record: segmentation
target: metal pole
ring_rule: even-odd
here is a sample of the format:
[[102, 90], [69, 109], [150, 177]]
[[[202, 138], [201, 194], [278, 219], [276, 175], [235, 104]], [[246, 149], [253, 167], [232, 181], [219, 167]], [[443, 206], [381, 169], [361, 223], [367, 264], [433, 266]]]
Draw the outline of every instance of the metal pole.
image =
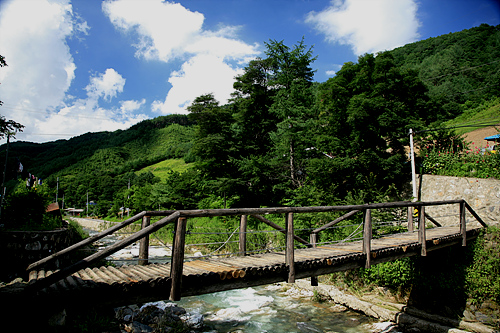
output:
[[7, 138], [7, 143], [6, 152], [4, 169], [1, 187], [2, 194], [1, 192], [0, 207], [0, 218], [1, 216], [1, 212], [5, 195], [6, 194], [6, 190], [4, 186], [5, 182], [6, 173], [8, 156], [9, 147], [10, 139], [10, 133], [8, 133]]
[[412, 184], [413, 190], [412, 197], [413, 195], [412, 201], [417, 201], [417, 195], [416, 178], [415, 161], [414, 152], [413, 137], [413, 133], [412, 129], [409, 130], [410, 140], [410, 150], [412, 178]]
[[57, 177], [56, 190], [56, 196], [55, 201], [57, 204], [58, 200], [58, 195], [59, 181], [59, 177]]

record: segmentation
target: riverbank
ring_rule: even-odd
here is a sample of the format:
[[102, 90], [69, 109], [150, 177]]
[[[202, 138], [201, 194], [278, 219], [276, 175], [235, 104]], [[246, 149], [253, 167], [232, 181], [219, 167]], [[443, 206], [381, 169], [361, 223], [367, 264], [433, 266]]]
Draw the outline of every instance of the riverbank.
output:
[[455, 333], [475, 332], [478, 333], [494, 333], [499, 331], [478, 322], [468, 322], [425, 313], [424, 311], [418, 310], [401, 303], [396, 303], [381, 296], [374, 297], [373, 295], [367, 297], [370, 301], [361, 299], [340, 290], [334, 286], [330, 285], [320, 284], [315, 287], [311, 286], [309, 280], [298, 280], [295, 284], [299, 289], [309, 290], [329, 299], [333, 302], [354, 310], [381, 321], [389, 321], [399, 325], [403, 331], [410, 332]]

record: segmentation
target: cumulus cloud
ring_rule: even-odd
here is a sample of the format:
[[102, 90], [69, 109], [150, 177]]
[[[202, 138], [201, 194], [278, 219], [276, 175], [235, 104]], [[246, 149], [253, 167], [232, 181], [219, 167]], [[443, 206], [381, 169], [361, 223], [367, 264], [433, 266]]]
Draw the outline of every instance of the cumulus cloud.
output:
[[8, 66], [3, 68], [0, 72], [2, 102], [6, 104], [5, 112], [7, 118], [13, 118], [27, 126], [32, 123], [33, 115], [17, 112], [9, 112], [8, 105], [17, 109], [34, 109], [42, 111], [59, 106], [74, 77], [76, 67], [64, 39], [73, 33], [73, 27], [71, 23], [71, 6], [64, 2], [56, 3], [45, 1], [14, 1], [3, 5], [0, 20], [0, 35], [1, 51], [7, 62]]
[[149, 60], [157, 60], [168, 62], [177, 59], [185, 61], [180, 70], [172, 72], [168, 81], [172, 86], [166, 95], [165, 102], [157, 100], [152, 103], [152, 110], [163, 113], [186, 113], [186, 107], [200, 94], [213, 93], [220, 102], [225, 103], [230, 97], [235, 76], [240, 73], [242, 69], [234, 66], [241, 66], [259, 54], [258, 45], [250, 45], [236, 38], [239, 27], [221, 25], [214, 31], [203, 29], [204, 15], [198, 12], [191, 11], [180, 4], [158, 0], [147, 0], [139, 2], [134, 0], [106, 0], [102, 6], [104, 12], [116, 28], [132, 36], [136, 36], [137, 40], [134, 44], [137, 57]]
[[104, 109], [99, 106], [99, 99], [101, 98], [110, 100], [123, 90], [125, 79], [112, 68], [108, 68], [104, 73], [99, 73], [90, 78], [90, 82], [86, 87], [87, 97], [81, 99], [73, 100], [68, 105], [64, 105], [59, 111], [49, 114], [43, 122], [36, 122], [34, 131], [41, 135], [51, 136], [55, 128], [62, 129], [66, 132], [81, 134], [86, 132], [113, 131], [119, 129], [125, 129], [142, 120], [147, 119], [146, 115], [137, 112], [142, 108], [145, 103], [144, 99], [140, 101], [132, 100], [119, 101], [121, 106], [119, 109]]
[[332, 0], [329, 7], [319, 12], [311, 12], [307, 15], [306, 22], [310, 24], [319, 32], [325, 35], [327, 41], [351, 46], [356, 55], [393, 49], [411, 42], [418, 40], [419, 35], [417, 31], [421, 24], [416, 15], [418, 6], [415, 0]]
[[89, 96], [102, 97], [107, 100], [111, 100], [111, 98], [116, 97], [118, 93], [122, 92], [126, 80], [112, 68], [107, 68], [105, 73], [92, 77], [89, 85], [84, 89], [88, 92]]
[[213, 55], [199, 54], [183, 64], [181, 70], [173, 72], [168, 82], [173, 86], [169, 91], [164, 102], [156, 101], [152, 104], [153, 111], [164, 113], [186, 113], [186, 107], [197, 97], [204, 94], [213, 93], [216, 100], [225, 102], [233, 91], [232, 84], [236, 75], [242, 74], [242, 70], [233, 68], [219, 57]]
[[62, 138], [60, 134], [78, 135], [87, 132], [106, 130], [124, 129], [145, 118], [145, 115], [136, 115], [123, 111], [131, 108], [106, 110], [99, 107], [99, 97], [108, 100], [116, 97], [122, 90], [126, 80], [112, 68], [90, 78], [90, 82], [86, 89], [88, 94], [86, 99], [75, 99], [66, 94], [75, 78], [76, 65], [66, 40], [70, 38], [84, 38], [90, 28], [84, 20], [74, 13], [69, 0], [15, 0], [1, 3], [0, 20], [0, 51], [9, 65], [0, 69], [0, 96], [4, 104], [1, 109], [2, 115], [25, 125], [24, 133], [16, 134], [18, 139], [38, 142]]

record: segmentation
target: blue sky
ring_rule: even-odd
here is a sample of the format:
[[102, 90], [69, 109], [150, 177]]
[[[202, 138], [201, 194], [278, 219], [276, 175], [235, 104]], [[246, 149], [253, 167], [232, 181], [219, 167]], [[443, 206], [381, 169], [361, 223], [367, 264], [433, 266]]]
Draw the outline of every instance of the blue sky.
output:
[[186, 109], [195, 97], [212, 92], [222, 105], [230, 96], [235, 76], [241, 73], [251, 59], [264, 56], [265, 41], [282, 40], [291, 47], [304, 37], [306, 45], [311, 46], [317, 59], [311, 66], [316, 70], [315, 81], [323, 82], [333, 76], [345, 62], [356, 61], [359, 55], [392, 49], [416, 41], [475, 27], [482, 23], [500, 25], [500, 3], [494, 0], [201, 0], [171, 1], [149, 0], [0, 0], [0, 54], [6, 58], [8, 66], [0, 69], [0, 99], [5, 103], [0, 108], [0, 114], [26, 126], [24, 132], [16, 134], [16, 140], [42, 142], [65, 139], [85, 133], [125, 129], [142, 120], [173, 113], [187, 113]]

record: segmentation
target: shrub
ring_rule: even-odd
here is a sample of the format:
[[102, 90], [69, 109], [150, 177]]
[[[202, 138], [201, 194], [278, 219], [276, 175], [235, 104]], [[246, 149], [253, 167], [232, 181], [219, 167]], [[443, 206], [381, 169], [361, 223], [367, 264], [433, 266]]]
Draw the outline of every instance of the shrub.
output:
[[482, 236], [480, 236], [472, 246], [473, 264], [467, 268], [466, 283], [469, 296], [474, 303], [480, 303], [485, 300], [493, 300], [500, 304], [500, 250], [499, 246], [500, 242], [500, 228], [496, 227], [490, 227], [484, 230]]
[[62, 227], [62, 219], [45, 213], [51, 198], [47, 188], [43, 185], [28, 189], [20, 181], [17, 188], [5, 198], [4, 205], [2, 212], [2, 222], [7, 229], [16, 230], [53, 230]]
[[440, 150], [435, 148], [425, 149], [421, 152], [423, 159], [423, 173], [438, 175], [462, 177], [489, 178], [495, 178], [500, 179], [500, 154], [496, 153], [484, 152], [477, 147], [473, 150], [454, 151], [452, 150]]

